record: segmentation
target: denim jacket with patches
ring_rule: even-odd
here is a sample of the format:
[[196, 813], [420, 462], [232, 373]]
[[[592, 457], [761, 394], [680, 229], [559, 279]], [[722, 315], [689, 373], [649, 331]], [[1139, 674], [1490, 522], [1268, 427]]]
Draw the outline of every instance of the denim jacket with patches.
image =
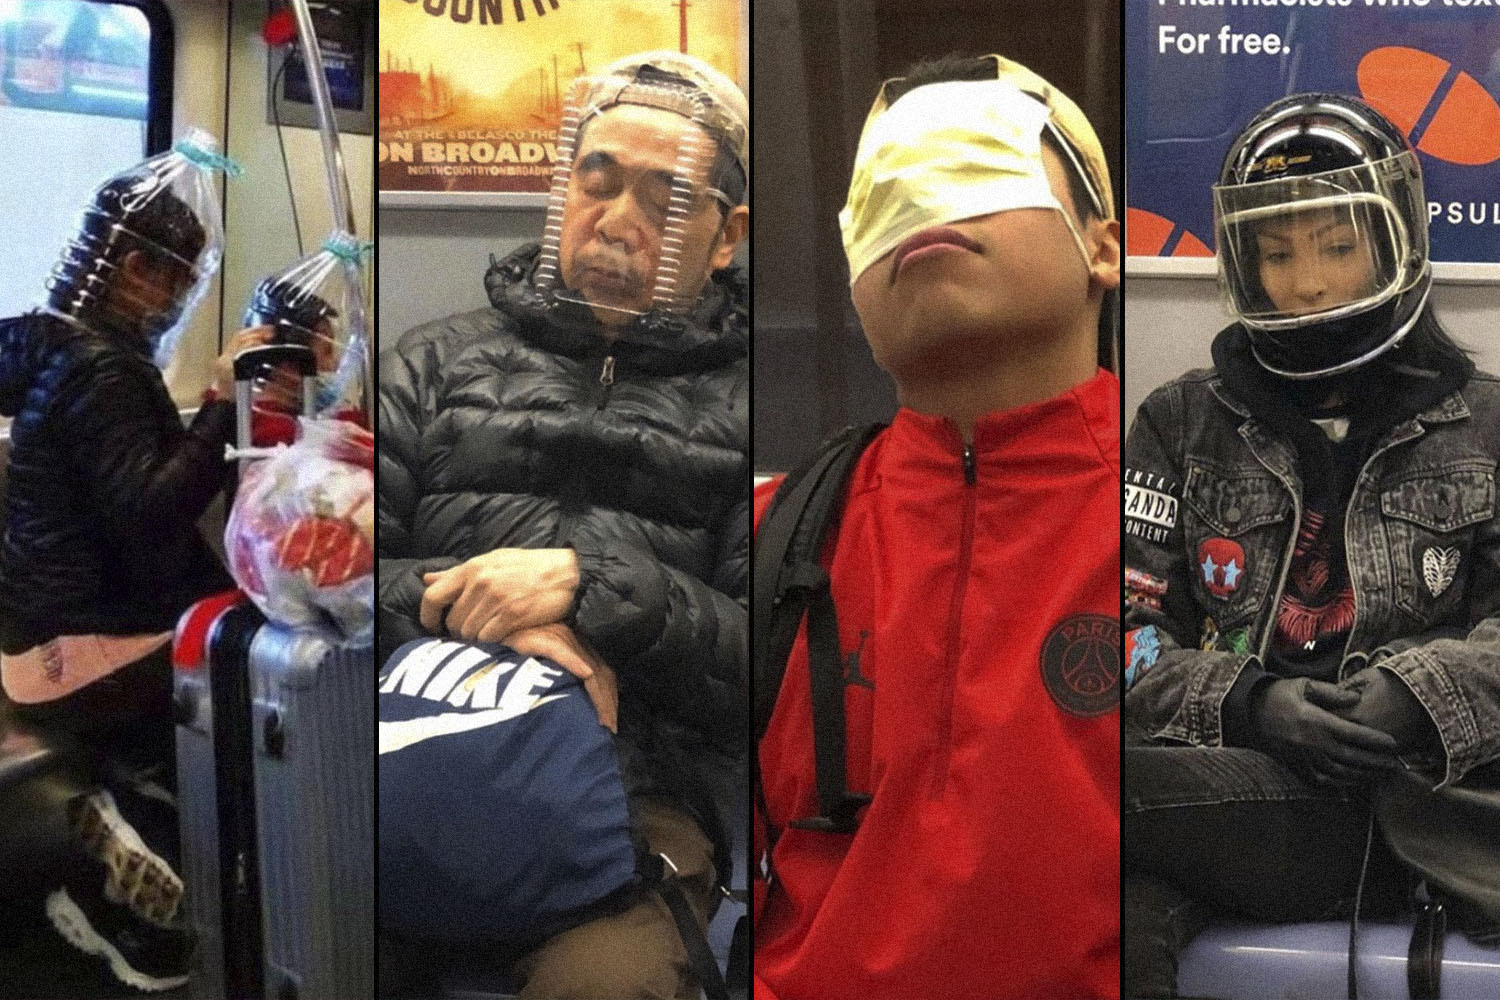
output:
[[[1292, 445], [1253, 417], [1213, 370], [1196, 370], [1155, 390], [1141, 406], [1126, 441], [1126, 531], [1127, 725], [1160, 742], [1223, 745], [1225, 698], [1245, 670], [1263, 669], [1303, 513], [1303, 489]], [[1443, 785], [1500, 756], [1500, 509], [1496, 496], [1496, 470], [1500, 457], [1500, 378], [1477, 373], [1462, 388], [1379, 436], [1359, 472], [1346, 511], [1345, 542], [1356, 615], [1337, 674], [1341, 680], [1374, 663], [1403, 680], [1431, 716], [1441, 740], [1441, 759], [1431, 761]]]

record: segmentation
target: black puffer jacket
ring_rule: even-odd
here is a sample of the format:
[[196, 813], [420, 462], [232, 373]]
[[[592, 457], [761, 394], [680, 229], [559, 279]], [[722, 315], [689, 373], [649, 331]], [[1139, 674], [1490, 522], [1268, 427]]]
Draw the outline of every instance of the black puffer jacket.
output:
[[501, 547], [572, 547], [577, 553], [582, 581], [570, 624], [617, 672], [620, 685], [620, 746], [632, 791], [666, 793], [695, 811], [711, 834], [721, 833], [706, 802], [705, 761], [743, 754], [746, 723], [748, 641], [746, 603], [749, 515], [747, 314], [745, 282], [737, 271], [718, 272], [690, 320], [647, 314], [608, 343], [589, 319], [559, 324], [531, 283], [537, 249], [533, 245], [490, 267], [485, 283], [493, 306], [409, 330], [380, 360], [379, 463], [379, 632], [382, 661], [401, 643], [417, 636], [423, 574]]
[[196, 522], [225, 483], [224, 447], [233, 437], [234, 409], [227, 401], [205, 405], [186, 431], [145, 343], [123, 344], [50, 314], [32, 313], [0, 322], [0, 414], [13, 418], [6, 495], [6, 529], [0, 555], [0, 645], [12, 654], [62, 634], [146, 634], [173, 629], [180, 614], [197, 598], [234, 585], [200, 535]]

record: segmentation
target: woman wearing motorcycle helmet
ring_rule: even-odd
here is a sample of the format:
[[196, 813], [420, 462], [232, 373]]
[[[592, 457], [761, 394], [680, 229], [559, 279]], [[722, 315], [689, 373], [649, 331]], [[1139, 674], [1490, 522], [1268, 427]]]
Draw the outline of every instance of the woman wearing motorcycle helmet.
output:
[[1155, 391], [1142, 405], [1126, 442], [1126, 565], [1127, 689], [1122, 840], [1125, 863], [1124, 969], [1127, 996], [1174, 996], [1176, 954], [1212, 909], [1273, 921], [1345, 916], [1361, 886], [1364, 914], [1401, 907], [1408, 880], [1370, 818], [1372, 790], [1416, 774], [1425, 788], [1457, 782], [1500, 755], [1500, 530], [1493, 477], [1500, 450], [1500, 379], [1481, 373], [1443, 331], [1430, 306], [1425, 202], [1418, 159], [1400, 130], [1364, 103], [1332, 94], [1304, 94], [1278, 100], [1254, 118], [1230, 148], [1214, 196], [1220, 284], [1235, 322], [1213, 340], [1214, 368], [1190, 372]]

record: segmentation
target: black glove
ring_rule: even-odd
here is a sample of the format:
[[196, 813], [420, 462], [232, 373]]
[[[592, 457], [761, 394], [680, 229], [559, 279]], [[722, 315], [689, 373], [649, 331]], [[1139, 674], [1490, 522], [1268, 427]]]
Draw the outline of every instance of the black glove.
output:
[[1380, 667], [1367, 667], [1345, 680], [1340, 687], [1360, 694], [1359, 702], [1353, 709], [1339, 713], [1354, 722], [1388, 733], [1395, 738], [1401, 753], [1428, 751], [1440, 747], [1440, 738], [1435, 724], [1425, 708], [1412, 691], [1395, 673]]
[[1257, 747], [1317, 784], [1345, 786], [1361, 785], [1387, 772], [1401, 769], [1396, 740], [1389, 734], [1349, 720], [1334, 713], [1352, 708], [1359, 700], [1359, 692], [1306, 678], [1275, 679], [1254, 693], [1249, 715], [1257, 737]]

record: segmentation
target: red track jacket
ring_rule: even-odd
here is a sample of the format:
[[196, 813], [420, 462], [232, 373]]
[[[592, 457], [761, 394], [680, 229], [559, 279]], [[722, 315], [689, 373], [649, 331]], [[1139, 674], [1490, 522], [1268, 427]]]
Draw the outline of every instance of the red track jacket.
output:
[[[1118, 379], [1103, 371], [1058, 397], [981, 419], [973, 434], [973, 482], [965, 473], [964, 444], [955, 424], [903, 410], [863, 455], [855, 471], [830, 565], [845, 663], [849, 788], [874, 795], [853, 836], [790, 829], [787, 822], [818, 812], [805, 634], [798, 636], [759, 756], [766, 811], [755, 816], [757, 863], [774, 838], [769, 881], [755, 884], [755, 996], [760, 1000], [918, 1000], [1098, 998], [1119, 996], [1120, 389]], [[757, 520], [777, 484], [757, 492]]]

